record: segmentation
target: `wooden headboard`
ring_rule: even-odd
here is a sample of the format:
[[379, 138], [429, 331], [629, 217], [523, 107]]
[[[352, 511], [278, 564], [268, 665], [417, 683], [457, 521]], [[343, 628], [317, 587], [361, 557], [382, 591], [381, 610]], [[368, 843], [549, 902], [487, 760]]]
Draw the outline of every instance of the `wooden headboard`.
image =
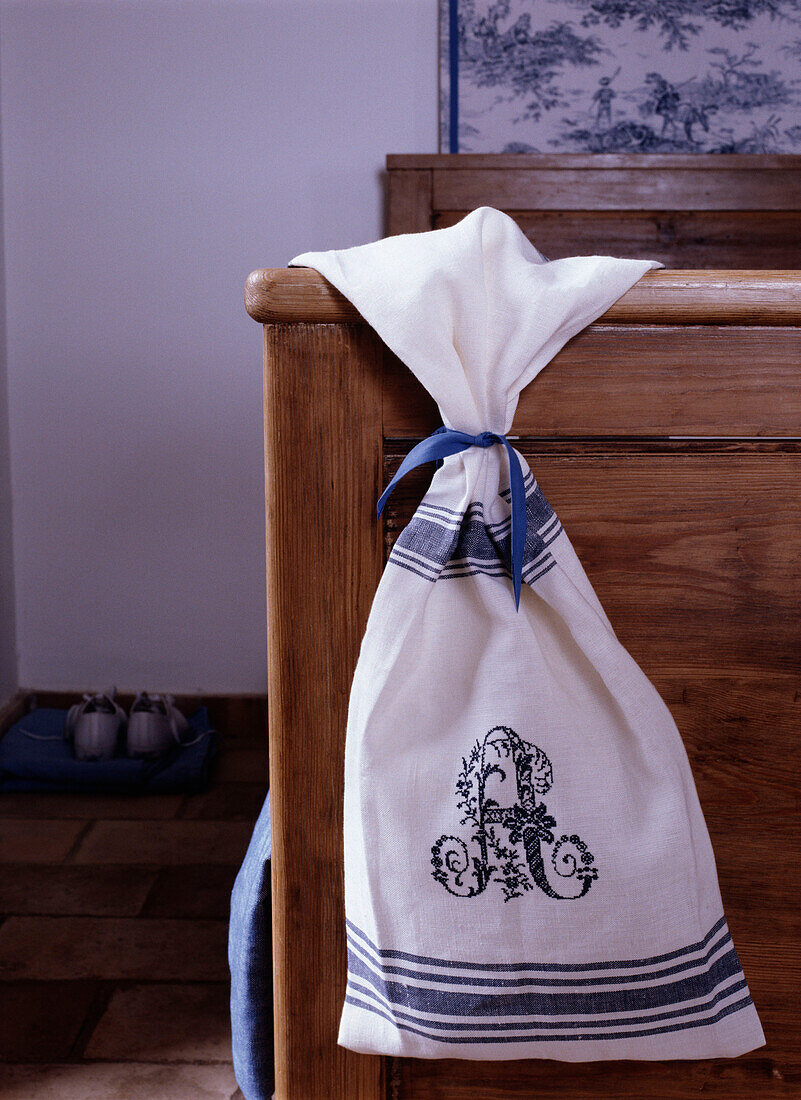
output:
[[562, 520], [618, 635], [671, 707], [687, 748], [716, 854], [727, 917], [767, 1036], [767, 1047], [734, 1061], [565, 1063], [534, 1060], [502, 1063], [389, 1059], [352, 1054], [335, 1044], [346, 975], [342, 865], [343, 758], [348, 694], [363, 630], [388, 549], [418, 502], [429, 479], [422, 469], [403, 481], [378, 525], [374, 502], [406, 452], [438, 422], [431, 399], [349, 304], [314, 271], [256, 271], [247, 283], [247, 310], [264, 328], [270, 755], [273, 816], [273, 926], [278, 1100], [490, 1100], [622, 1097], [722, 1100], [775, 1100], [797, 1096], [801, 1081], [801, 1018], [798, 1011], [801, 873], [798, 794], [801, 775], [801, 272], [657, 272], [646, 276], [598, 322], [575, 337], [522, 394], [512, 430], [533, 472]]
[[620, 256], [658, 259], [670, 267], [777, 269], [801, 268], [801, 155], [717, 155], [577, 154], [555, 155], [388, 155], [388, 233], [395, 234], [449, 226], [480, 205], [492, 206], [511, 214], [534, 244], [551, 259], [569, 255], [600, 253]]

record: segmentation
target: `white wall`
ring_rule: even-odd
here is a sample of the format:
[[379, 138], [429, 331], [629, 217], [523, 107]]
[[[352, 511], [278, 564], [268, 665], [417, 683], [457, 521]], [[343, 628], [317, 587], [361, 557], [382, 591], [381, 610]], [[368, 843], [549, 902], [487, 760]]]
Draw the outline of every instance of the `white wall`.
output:
[[74, 689], [111, 682], [127, 688], [244, 692], [265, 690], [263, 503], [260, 332], [241, 307], [244, 278], [254, 266], [281, 266], [300, 251], [352, 245], [382, 235], [382, 163], [386, 152], [437, 150], [436, 1], [427, 0], [0, 0], [2, 140], [4, 170], [8, 361], [19, 677], [27, 687]]

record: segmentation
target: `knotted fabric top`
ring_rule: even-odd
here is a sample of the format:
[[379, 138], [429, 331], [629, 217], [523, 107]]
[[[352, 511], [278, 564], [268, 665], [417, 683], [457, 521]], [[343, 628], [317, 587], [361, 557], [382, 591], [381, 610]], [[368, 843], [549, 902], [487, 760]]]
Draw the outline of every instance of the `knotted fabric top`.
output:
[[389, 497], [404, 476], [418, 466], [431, 461], [442, 461], [447, 457], [457, 454], [473, 446], [485, 449], [497, 445], [503, 446], [507, 452], [509, 465], [511, 517], [511, 567], [515, 605], [519, 610], [526, 529], [526, 493], [523, 475], [517, 455], [505, 435], [488, 432], [484, 432], [474, 436], [443, 426], [414, 447], [404, 459], [398, 470], [377, 502], [377, 513], [379, 518]]
[[472, 212], [454, 226], [428, 232], [391, 237], [350, 249], [300, 254], [289, 265], [315, 268], [349, 299], [390, 348], [416, 376], [437, 402], [445, 426], [474, 436], [484, 432], [506, 434], [511, 427], [520, 391], [538, 374], [569, 339], [603, 313], [647, 271], [662, 265], [652, 261], [637, 261], [598, 256], [570, 258], [548, 262], [530, 243], [511, 217], [486, 206]]

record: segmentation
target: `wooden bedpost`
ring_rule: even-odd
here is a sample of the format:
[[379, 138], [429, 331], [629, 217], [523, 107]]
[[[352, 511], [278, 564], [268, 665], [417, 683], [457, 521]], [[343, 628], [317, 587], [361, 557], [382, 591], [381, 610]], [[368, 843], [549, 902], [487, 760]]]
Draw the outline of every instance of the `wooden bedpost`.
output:
[[273, 914], [276, 1062], [276, 1094], [279, 1100], [377, 1100], [382, 1094], [382, 1059], [351, 1053], [336, 1045], [336, 1027], [346, 984], [342, 833], [342, 783], [348, 697], [359, 646], [382, 565], [381, 538], [374, 511], [381, 466], [381, 342], [367, 325], [267, 324], [264, 328], [264, 359], [270, 758], [271, 762]]

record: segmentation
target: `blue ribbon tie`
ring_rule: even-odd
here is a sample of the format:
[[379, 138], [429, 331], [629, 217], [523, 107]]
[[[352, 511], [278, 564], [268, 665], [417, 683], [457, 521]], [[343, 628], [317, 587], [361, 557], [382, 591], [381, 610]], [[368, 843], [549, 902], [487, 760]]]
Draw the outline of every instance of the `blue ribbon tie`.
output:
[[519, 610], [527, 522], [525, 482], [518, 457], [505, 435], [489, 432], [483, 432], [475, 436], [449, 428], [442, 427], [414, 447], [404, 459], [396, 473], [377, 502], [377, 514], [379, 518], [389, 497], [403, 477], [418, 466], [433, 461], [440, 461], [447, 457], [461, 452], [473, 446], [488, 448], [495, 445], [503, 445], [507, 452], [510, 476], [511, 516], [511, 565], [515, 605]]

